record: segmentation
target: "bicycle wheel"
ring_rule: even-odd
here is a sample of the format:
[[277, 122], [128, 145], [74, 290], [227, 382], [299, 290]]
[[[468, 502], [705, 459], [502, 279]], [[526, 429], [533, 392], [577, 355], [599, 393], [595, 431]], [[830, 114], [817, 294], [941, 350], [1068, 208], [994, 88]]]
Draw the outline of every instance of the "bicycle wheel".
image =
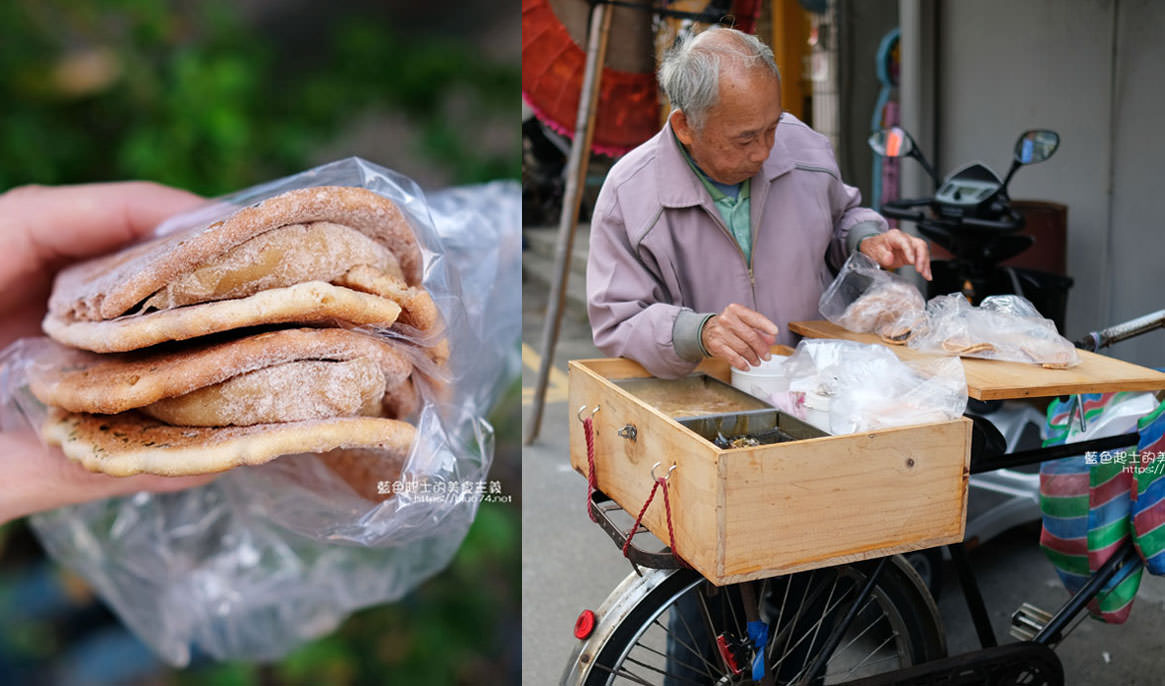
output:
[[[586, 653], [595, 659], [580, 658], [578, 672], [587, 686], [710, 684], [722, 686], [753, 684], [753, 667], [759, 653], [756, 637], [749, 638], [749, 615], [766, 624], [765, 670], [777, 685], [796, 683], [823, 649], [826, 638], [852, 607], [874, 564], [860, 563], [804, 572], [767, 580], [718, 588], [690, 569], [659, 573], [665, 577], [633, 604], [622, 604], [621, 615], [600, 646], [588, 646]], [[872, 590], [827, 661], [824, 673], [813, 684], [836, 684], [945, 656], [945, 642], [938, 610], [920, 578], [905, 560], [896, 555], [885, 565]], [[746, 610], [745, 598], [753, 605]]]

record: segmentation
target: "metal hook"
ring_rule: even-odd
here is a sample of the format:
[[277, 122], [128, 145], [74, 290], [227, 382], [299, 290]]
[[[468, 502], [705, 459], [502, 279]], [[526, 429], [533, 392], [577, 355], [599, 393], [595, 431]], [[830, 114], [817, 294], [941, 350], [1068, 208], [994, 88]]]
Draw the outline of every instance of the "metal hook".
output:
[[[668, 469], [663, 479], [665, 481], [669, 480], [672, 473], [677, 469], [678, 465], [674, 463]], [[653, 481], [658, 481], [660, 477], [655, 476], [655, 470], [663, 463], [657, 462], [651, 467], [651, 476]]]
[[[581, 405], [576, 415], [576, 416], [581, 423], [585, 421], [582, 415], [586, 411], [587, 407], [586, 405]], [[593, 409], [591, 413], [591, 418], [600, 410], [600, 406], [596, 405]]]

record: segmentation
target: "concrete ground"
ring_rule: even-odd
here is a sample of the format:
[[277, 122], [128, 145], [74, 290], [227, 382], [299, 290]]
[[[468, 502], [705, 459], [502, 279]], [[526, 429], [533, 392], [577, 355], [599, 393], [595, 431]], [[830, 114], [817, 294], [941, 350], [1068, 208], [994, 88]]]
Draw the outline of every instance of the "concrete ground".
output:
[[[597, 608], [613, 587], [632, 570], [611, 541], [585, 516], [585, 479], [569, 467], [568, 422], [575, 421], [565, 398], [565, 372], [568, 359], [598, 356], [582, 311], [576, 308], [567, 310], [554, 365], [563, 374], [553, 376], [539, 439], [523, 451], [523, 683], [533, 686], [556, 685], [575, 642], [572, 633], [575, 618], [583, 608]], [[1165, 580], [1146, 575], [1128, 624], [1112, 627], [1086, 619], [1056, 651], [1065, 665], [1066, 683], [1072, 686], [1147, 686], [1165, 683], [1165, 662], [1160, 651], [1165, 643]], [[1023, 527], [1012, 530], [969, 552], [999, 641], [1011, 642], [1006, 630], [1011, 613], [1024, 601], [1052, 611], [1068, 597], [1052, 568], [1038, 548], [1038, 528]], [[528, 421], [548, 288], [534, 281], [524, 284], [524, 418]], [[948, 635], [948, 652], [952, 655], [977, 648], [977, 640], [952, 568], [944, 567], [945, 586], [938, 602]]]

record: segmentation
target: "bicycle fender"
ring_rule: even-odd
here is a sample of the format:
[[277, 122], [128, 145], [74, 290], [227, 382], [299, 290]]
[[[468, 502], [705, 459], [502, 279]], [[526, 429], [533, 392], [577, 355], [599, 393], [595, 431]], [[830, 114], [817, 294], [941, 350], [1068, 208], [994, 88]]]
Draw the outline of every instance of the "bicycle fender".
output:
[[586, 640], [580, 641], [573, 651], [560, 681], [561, 686], [581, 686], [588, 678], [596, 656], [609, 639], [611, 633], [619, 626], [626, 614], [636, 607], [641, 600], [661, 583], [677, 570], [666, 570], [655, 569], [647, 571], [641, 576], [631, 573], [612, 591], [596, 611], [598, 620], [592, 633]]

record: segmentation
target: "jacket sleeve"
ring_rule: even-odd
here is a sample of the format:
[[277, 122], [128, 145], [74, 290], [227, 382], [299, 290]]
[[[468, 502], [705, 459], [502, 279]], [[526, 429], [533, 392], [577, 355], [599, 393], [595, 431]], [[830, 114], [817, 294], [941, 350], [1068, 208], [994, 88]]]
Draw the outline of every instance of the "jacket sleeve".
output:
[[586, 282], [589, 316], [595, 345], [608, 355], [629, 358], [641, 364], [653, 375], [664, 378], [676, 378], [690, 373], [702, 357], [698, 351], [685, 350], [687, 360], [677, 352], [673, 338], [678, 318], [681, 324], [691, 321], [694, 314], [691, 310], [671, 303], [672, 299], [659, 275], [659, 266], [651, 256], [632, 245], [628, 230], [613, 192], [605, 187], [598, 198], [592, 219]]
[[831, 185], [831, 209], [834, 221], [834, 234], [828, 254], [828, 263], [835, 272], [839, 270], [849, 255], [856, 251], [862, 239], [884, 232], [889, 228], [883, 217], [873, 209], [861, 207], [861, 195], [858, 189], [836, 179]]

